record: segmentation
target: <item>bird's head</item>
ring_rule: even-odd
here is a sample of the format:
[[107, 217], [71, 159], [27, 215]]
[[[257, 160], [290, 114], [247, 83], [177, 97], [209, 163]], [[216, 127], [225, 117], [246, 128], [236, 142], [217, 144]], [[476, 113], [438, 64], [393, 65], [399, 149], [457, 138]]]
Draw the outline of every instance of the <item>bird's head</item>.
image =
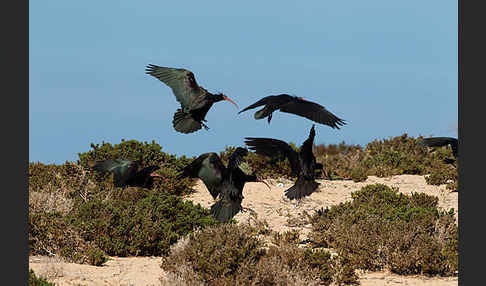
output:
[[155, 166], [150, 166], [143, 169], [149, 172], [148, 175], [150, 177], [163, 178], [163, 176], [155, 172], [161, 168], [161, 165], [153, 165]]
[[218, 102], [224, 100], [226, 100], [230, 102], [235, 105], [237, 109], [239, 109], [238, 105], [232, 100], [228, 97], [222, 93], [218, 93], [213, 96], [213, 100], [214, 102]]
[[153, 172], [148, 175], [151, 177], [163, 178], [163, 176], [155, 172]]

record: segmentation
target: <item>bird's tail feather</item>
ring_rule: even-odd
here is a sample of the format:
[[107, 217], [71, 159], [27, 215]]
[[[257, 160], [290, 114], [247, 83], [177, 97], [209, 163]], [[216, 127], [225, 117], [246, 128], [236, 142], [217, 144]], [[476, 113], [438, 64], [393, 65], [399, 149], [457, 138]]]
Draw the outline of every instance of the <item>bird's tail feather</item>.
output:
[[315, 191], [319, 185], [315, 180], [305, 179], [303, 176], [299, 177], [294, 185], [285, 191], [285, 195], [290, 199], [300, 199], [304, 197], [309, 195]]
[[191, 115], [184, 112], [180, 109], [178, 109], [175, 113], [172, 121], [174, 129], [179, 132], [184, 133], [191, 133], [196, 131], [202, 128], [202, 124], [191, 117]]
[[231, 220], [241, 209], [241, 201], [239, 200], [236, 201], [226, 200], [223, 198], [211, 206], [211, 213], [215, 219], [221, 222], [227, 222]]

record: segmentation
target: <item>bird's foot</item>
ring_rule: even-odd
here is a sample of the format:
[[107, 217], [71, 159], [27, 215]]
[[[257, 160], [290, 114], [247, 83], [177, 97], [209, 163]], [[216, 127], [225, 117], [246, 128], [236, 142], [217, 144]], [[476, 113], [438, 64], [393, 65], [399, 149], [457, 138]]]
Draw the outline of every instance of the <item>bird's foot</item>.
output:
[[[205, 124], [202, 122], [201, 121], [202, 126], [207, 130], [209, 130], [209, 127]], [[204, 119], [204, 121], [205, 121], [205, 120]]]
[[296, 204], [295, 202], [294, 208], [298, 208], [299, 207], [301, 203], [301, 199], [296, 199]]
[[255, 211], [249, 208], [241, 206], [241, 211], [243, 212], [252, 211], [250, 212], [255, 212]]

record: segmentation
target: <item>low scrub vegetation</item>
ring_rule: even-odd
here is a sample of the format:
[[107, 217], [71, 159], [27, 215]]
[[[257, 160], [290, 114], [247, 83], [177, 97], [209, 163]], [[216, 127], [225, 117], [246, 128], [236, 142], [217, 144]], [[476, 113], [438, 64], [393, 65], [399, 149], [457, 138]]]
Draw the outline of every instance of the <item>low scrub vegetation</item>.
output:
[[30, 269], [29, 272], [28, 285], [31, 286], [55, 286], [55, 284], [47, 281], [47, 280], [41, 277], [36, 276], [36, 275], [32, 269]]
[[[193, 179], [176, 180], [177, 173], [192, 159], [180, 158], [163, 152], [157, 143], [141, 143], [134, 140], [123, 141], [119, 144], [112, 145], [104, 142], [101, 146], [92, 144], [93, 150], [85, 153], [80, 153], [78, 162], [67, 162], [62, 165], [35, 163], [29, 163], [29, 246], [31, 255], [58, 255], [72, 262], [102, 265], [106, 260], [107, 255], [127, 256], [132, 255], [163, 255], [167, 253], [170, 245], [194, 229], [218, 223], [209, 215], [209, 210], [182, 200], [182, 195], [190, 193], [194, 183]], [[151, 190], [140, 188], [114, 188], [111, 174], [95, 172], [87, 168], [87, 160], [103, 160], [115, 158], [123, 158], [141, 161], [141, 166], [158, 165], [163, 167], [158, 171], [165, 178], [156, 182]]]
[[206, 209], [189, 201], [184, 202], [180, 197], [158, 190], [148, 190], [140, 188], [132, 188], [128, 190], [120, 190], [112, 193], [110, 199], [94, 198], [87, 202], [80, 205], [67, 216], [67, 220], [79, 233], [85, 241], [93, 242], [109, 255], [114, 256], [161, 256], [167, 253], [170, 245], [174, 243], [182, 236], [196, 228], [215, 224], [216, 222]]
[[317, 211], [311, 218], [312, 228], [310, 238], [315, 246], [333, 248], [339, 255], [349, 259], [348, 263], [353, 267], [362, 269], [379, 270], [386, 268], [397, 274], [453, 275], [458, 269], [458, 228], [455, 222], [453, 209], [447, 212], [437, 210], [438, 197], [415, 193], [410, 196], [400, 194], [395, 190], [381, 184], [367, 185], [352, 195], [353, 201], [344, 203]]
[[301, 248], [297, 246], [294, 233], [288, 233], [281, 235], [275, 235], [272, 244], [268, 245], [259, 234], [259, 229], [250, 225], [240, 224], [224, 224], [192, 233], [177, 247], [173, 248], [169, 256], [164, 259], [161, 266], [168, 273], [166, 282], [175, 285], [300, 285], [329, 285], [333, 282], [339, 284], [357, 282], [357, 277], [354, 273], [354, 269], [342, 265], [342, 259], [333, 257], [327, 250], [314, 250]]
[[[330, 180], [339, 179], [348, 179], [357, 182], [365, 181], [368, 176], [384, 177], [403, 174], [428, 175], [427, 182], [434, 185], [447, 184], [449, 189], [457, 190], [457, 169], [443, 162], [444, 158], [453, 158], [451, 147], [431, 148], [420, 146], [417, 142], [424, 137], [413, 138], [404, 134], [390, 139], [375, 140], [367, 144], [364, 148], [358, 145], [347, 145], [343, 142], [339, 144], [319, 145], [314, 145], [313, 151], [317, 161], [323, 164], [325, 170], [317, 177]], [[247, 160], [252, 169], [257, 171], [260, 176], [268, 178], [275, 178], [279, 177], [292, 178], [289, 162], [284, 158], [268, 158], [252, 153], [248, 153]], [[235, 148], [229, 146], [219, 154], [224, 162]], [[290, 145], [298, 152], [299, 148], [292, 142]]]
[[[457, 269], [457, 226], [452, 212], [437, 211], [437, 198], [418, 194], [404, 196], [383, 185], [370, 185], [353, 194], [353, 201], [320, 210], [309, 219], [313, 228], [310, 236], [316, 249], [302, 248], [299, 244], [299, 232], [274, 233], [261, 222], [254, 225], [219, 224], [211, 216], [208, 209], [183, 200], [183, 196], [191, 193], [195, 179], [175, 179], [181, 170], [195, 158], [178, 157], [162, 152], [162, 147], [154, 142], [123, 141], [119, 144], [91, 144], [91, 150], [80, 154], [78, 162], [66, 162], [62, 165], [35, 163], [29, 163], [29, 246], [31, 255], [58, 255], [71, 262], [101, 265], [107, 260], [107, 256], [167, 256], [162, 265], [175, 285], [182, 280], [187, 285], [320, 285], [351, 283], [356, 282], [355, 269], [379, 269], [388, 268], [395, 273], [408, 274], [453, 275]], [[443, 158], [453, 157], [449, 148], [428, 149], [417, 145], [417, 139], [404, 135], [386, 140], [370, 142], [365, 148], [355, 145], [323, 145], [313, 146], [317, 161], [324, 164], [324, 171], [318, 176], [328, 179], [342, 178], [363, 181], [370, 175], [385, 176], [404, 174], [427, 174], [426, 180], [430, 184], [448, 184], [457, 187], [457, 171], [453, 166], [442, 163]], [[116, 158], [139, 160], [142, 167], [159, 164], [162, 179], [156, 179], [153, 189], [137, 188], [117, 188], [113, 186], [112, 174], [94, 172], [87, 167], [88, 160], [102, 160]], [[244, 168], [251, 169], [264, 178], [292, 178], [288, 161], [283, 158], [267, 158], [249, 152]], [[225, 164], [235, 147], [228, 147], [219, 154]], [[338, 252], [337, 256], [321, 248], [331, 248]]]

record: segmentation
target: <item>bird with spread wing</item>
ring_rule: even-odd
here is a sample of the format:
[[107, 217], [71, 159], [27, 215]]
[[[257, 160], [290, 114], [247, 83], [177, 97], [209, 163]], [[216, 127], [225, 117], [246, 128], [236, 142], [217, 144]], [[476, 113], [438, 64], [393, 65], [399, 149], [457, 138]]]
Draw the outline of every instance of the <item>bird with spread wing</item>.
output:
[[267, 138], [262, 138], [246, 137], [245, 142], [249, 147], [249, 149], [255, 151], [255, 153], [272, 158], [273, 157], [286, 157], [289, 161], [292, 173], [297, 179], [294, 185], [285, 191], [286, 198], [300, 200], [300, 199], [313, 193], [318, 188], [319, 184], [315, 180], [315, 170], [323, 170], [323, 165], [316, 162], [316, 158], [313, 154], [312, 149], [315, 136], [315, 127], [313, 124], [308, 137], [303, 143], [299, 152], [294, 151], [291, 146], [285, 142], [277, 139]]
[[211, 213], [218, 221], [225, 222], [230, 221], [239, 211], [247, 209], [241, 206], [243, 198], [242, 191], [246, 182], [261, 182], [265, 184], [270, 188], [266, 182], [258, 177], [254, 174], [249, 175], [242, 171], [239, 166], [242, 160], [249, 152], [244, 148], [238, 147], [230, 156], [228, 162], [228, 166], [225, 167], [219, 156], [213, 152], [202, 154], [192, 162], [184, 168], [178, 178], [187, 177], [200, 178], [203, 182], [211, 195], [215, 201], [219, 196], [219, 200], [211, 206]]
[[278, 95], [272, 95], [265, 97], [253, 104], [243, 109], [239, 113], [264, 105], [264, 108], [258, 111], [253, 115], [256, 120], [268, 117], [268, 124], [271, 121], [273, 112], [277, 110], [301, 116], [321, 124], [327, 125], [333, 128], [340, 129], [341, 126], [346, 124], [344, 120], [338, 117], [319, 104], [306, 100], [301, 97], [298, 97], [285, 94]]
[[444, 159], [444, 162], [450, 164], [454, 165], [454, 162], [457, 161], [459, 156], [458, 151], [458, 139], [451, 137], [432, 137], [428, 138], [420, 139], [419, 143], [420, 145], [430, 147], [440, 147], [444, 146], [449, 145], [451, 146], [454, 159], [448, 158]]
[[94, 170], [102, 172], [113, 172], [114, 176], [113, 179], [115, 187], [120, 187], [133, 186], [151, 189], [153, 185], [153, 177], [163, 178], [158, 174], [154, 172], [160, 168], [160, 166], [148, 166], [138, 171], [139, 165], [137, 161], [118, 159], [111, 159], [113, 160], [93, 161], [88, 161], [88, 166]]
[[204, 127], [207, 131], [210, 128], [203, 122], [208, 122], [204, 119], [214, 103], [224, 100], [231, 102], [238, 108], [237, 104], [222, 93], [213, 94], [197, 84], [196, 80], [193, 73], [186, 69], [165, 67], [149, 64], [146, 68], [146, 73], [155, 77], [171, 88], [177, 100], [181, 106], [174, 114], [172, 123], [175, 130], [182, 133], [192, 133]]

